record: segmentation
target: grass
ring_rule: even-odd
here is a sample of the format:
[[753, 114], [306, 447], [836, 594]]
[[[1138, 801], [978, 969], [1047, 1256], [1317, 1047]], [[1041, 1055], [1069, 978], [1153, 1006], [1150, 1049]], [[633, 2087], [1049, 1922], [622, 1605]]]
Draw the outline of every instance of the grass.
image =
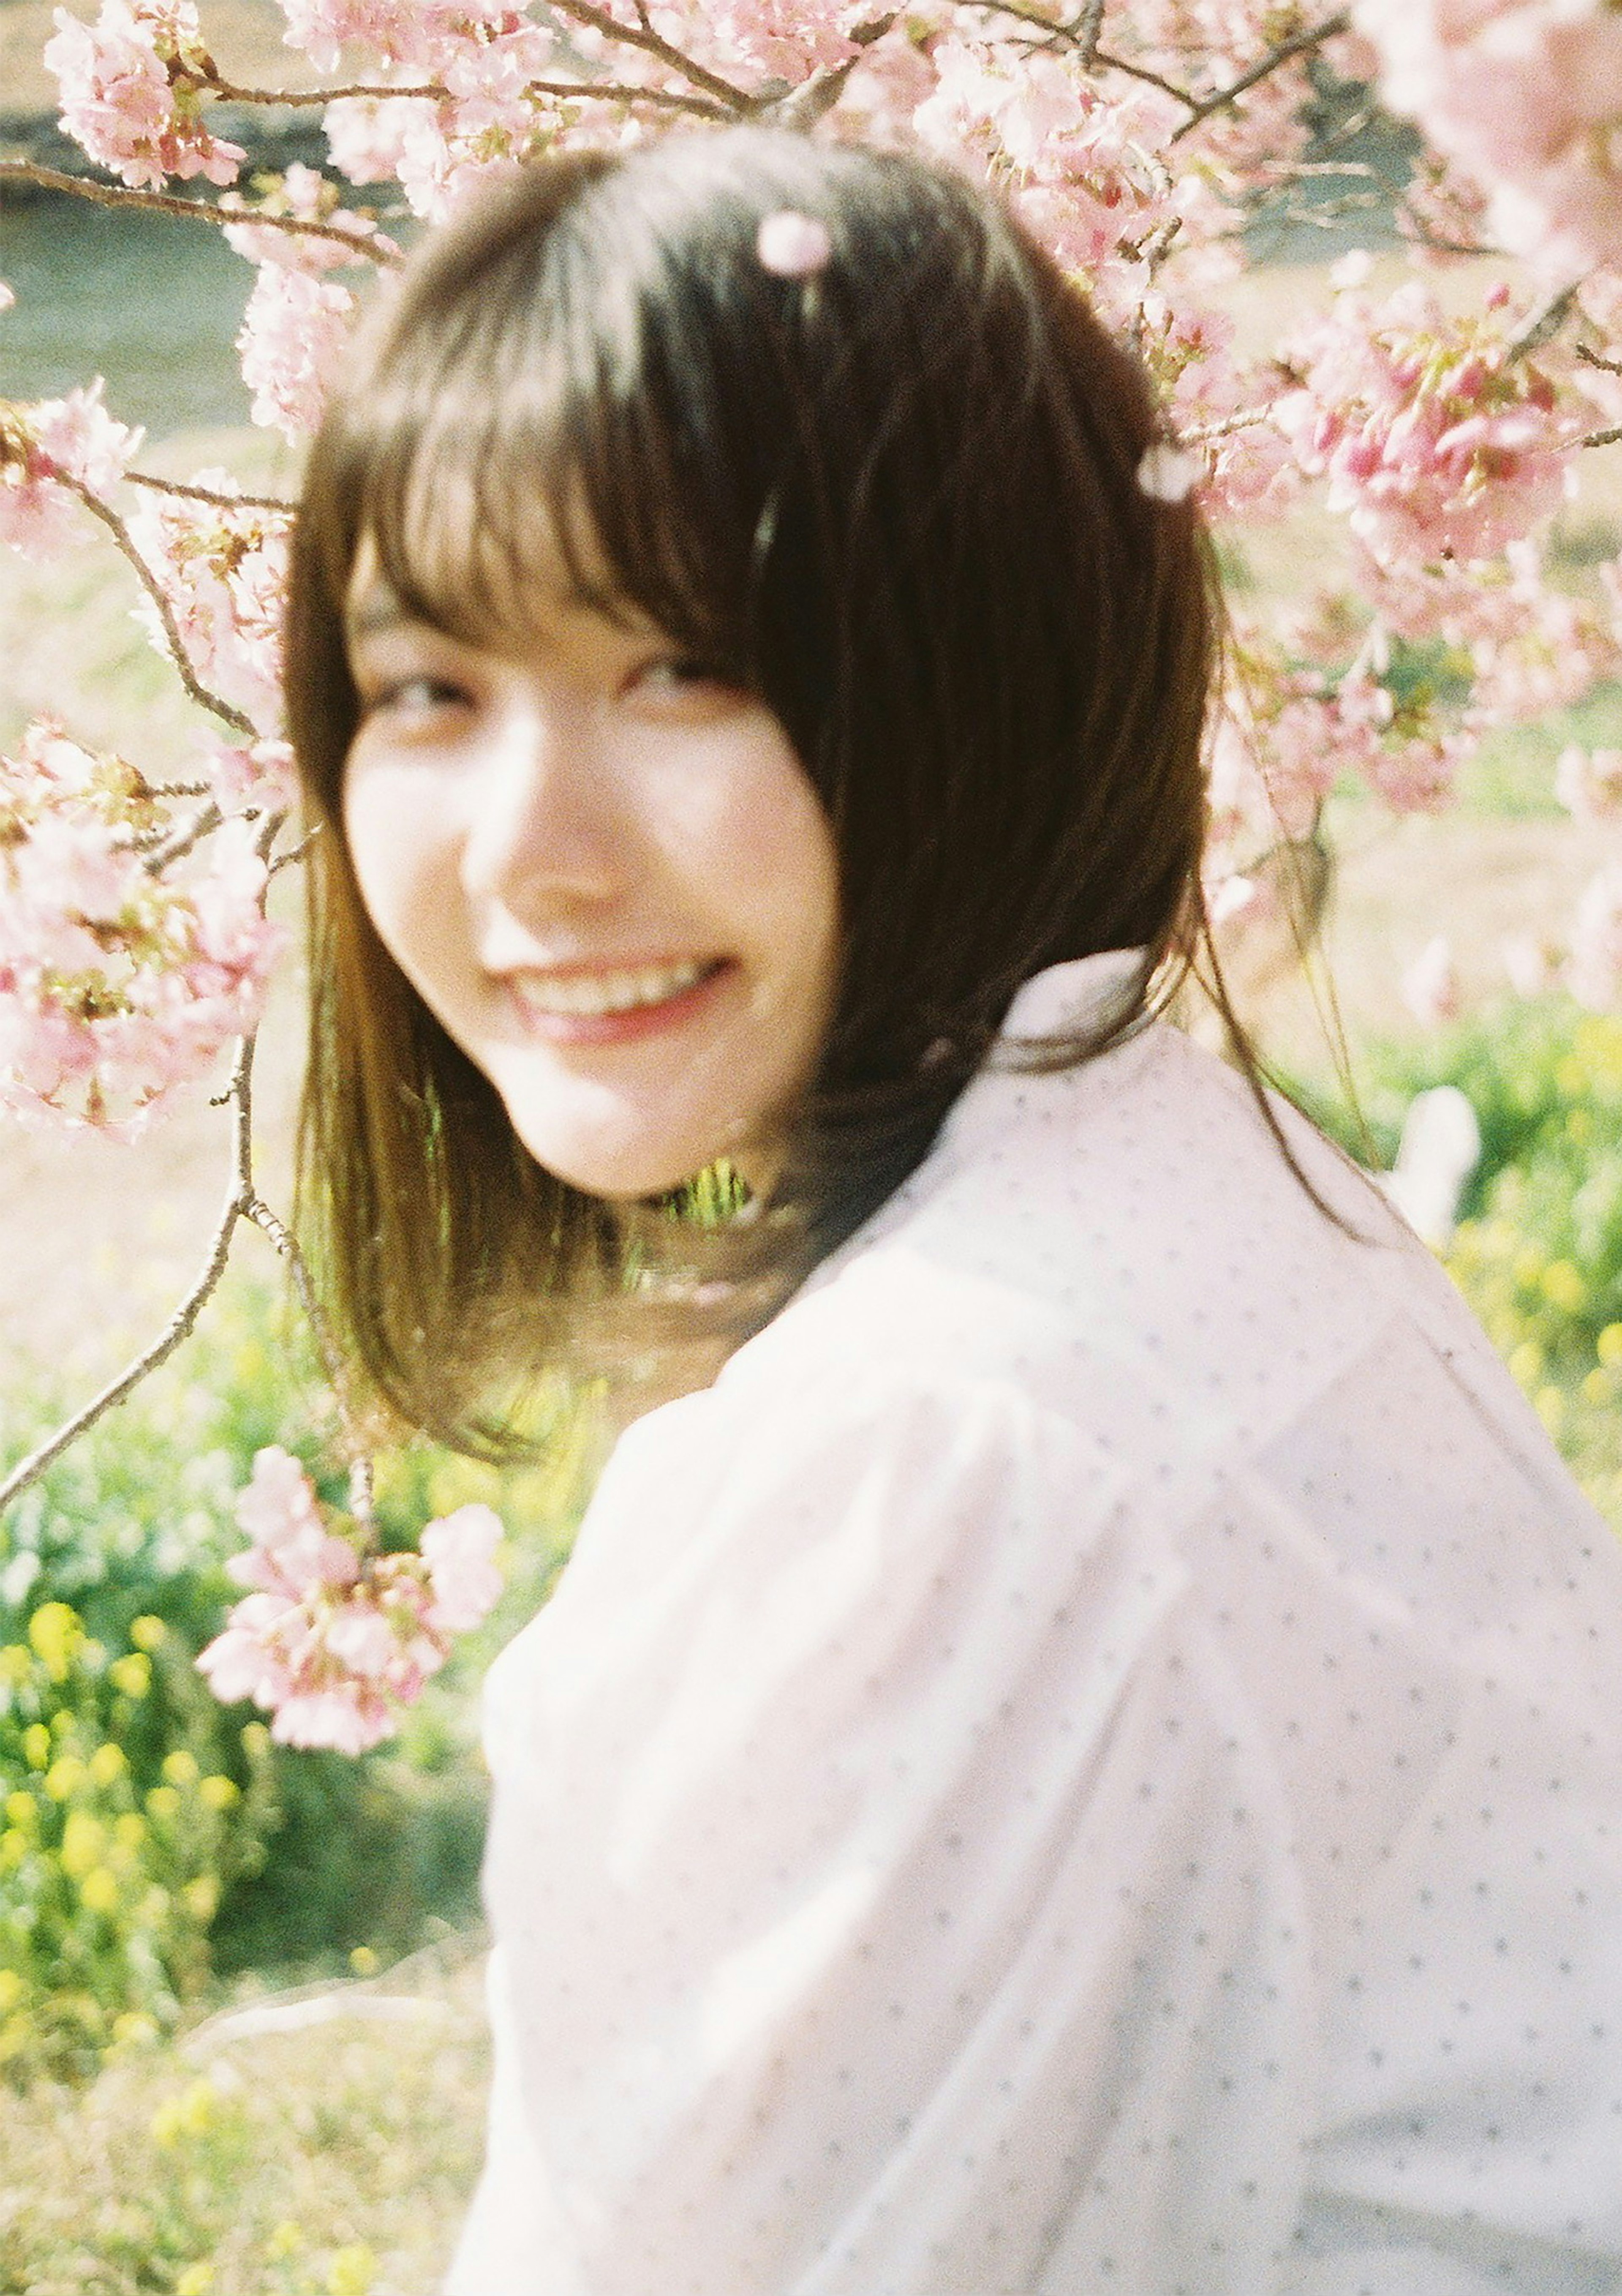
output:
[[[452, 1939], [386, 1974], [317, 1993], [256, 2003], [250, 1990], [173, 2046], [135, 2047], [85, 2089], [35, 2087], [26, 2096], [0, 2088], [0, 2289], [37, 2296], [426, 2296], [439, 2284], [479, 2166], [488, 2054], [479, 2004], [481, 1939]], [[253, 2030], [255, 2006], [293, 2022], [293, 2030]]]

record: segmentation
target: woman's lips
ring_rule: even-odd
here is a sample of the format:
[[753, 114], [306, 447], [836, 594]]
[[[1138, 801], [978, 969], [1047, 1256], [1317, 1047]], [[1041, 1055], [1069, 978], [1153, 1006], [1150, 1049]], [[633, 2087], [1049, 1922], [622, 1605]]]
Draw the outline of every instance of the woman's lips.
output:
[[[510, 1002], [528, 1036], [557, 1045], [602, 1045], [631, 1041], [684, 1024], [697, 1013], [736, 968], [733, 959], [707, 961], [694, 980], [692, 964], [611, 969], [596, 972], [573, 972], [567, 975], [513, 972], [505, 982]], [[638, 1000], [618, 1008], [588, 1009], [601, 997], [610, 1000], [634, 993]], [[577, 1001], [587, 1009], [560, 1010], [561, 1000]], [[662, 994], [661, 974], [670, 984]]]

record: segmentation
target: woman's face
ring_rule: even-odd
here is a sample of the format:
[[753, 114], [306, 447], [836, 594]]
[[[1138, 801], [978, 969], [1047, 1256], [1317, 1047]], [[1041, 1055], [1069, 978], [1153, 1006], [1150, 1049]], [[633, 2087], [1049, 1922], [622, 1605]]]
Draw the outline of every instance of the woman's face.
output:
[[424, 1002], [500, 1095], [518, 1136], [542, 1166], [578, 1189], [610, 1200], [661, 1193], [726, 1155], [758, 1185], [769, 1175], [774, 1124], [814, 1072], [831, 1006], [838, 944], [837, 855], [827, 818], [781, 726], [761, 701], [708, 674], [645, 621], [624, 627], [571, 594], [561, 571], [536, 598], [531, 636], [521, 648], [469, 646], [414, 619], [389, 591], [368, 547], [358, 557], [348, 600], [348, 647], [363, 712], [347, 761], [342, 816], [361, 894], [381, 940]]

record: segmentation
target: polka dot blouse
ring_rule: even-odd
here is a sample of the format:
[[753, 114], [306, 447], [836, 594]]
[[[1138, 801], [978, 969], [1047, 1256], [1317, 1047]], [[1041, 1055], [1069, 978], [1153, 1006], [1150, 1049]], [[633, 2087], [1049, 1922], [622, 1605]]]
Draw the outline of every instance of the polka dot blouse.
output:
[[[451, 2296], [1569, 2296], [1622, 2291], [1622, 1556], [1432, 1259], [1307, 1127], [1290, 1122], [1301, 1162], [1359, 1234], [1330, 1223], [1290, 1175], [1241, 1079], [1159, 1023], [1079, 1071], [1022, 1077], [992, 1056], [913, 1177], [705, 1390], [651, 1412], [618, 1441], [555, 1597], [492, 1669], [485, 1713], [496, 1800], [487, 1866], [496, 2063], [487, 2168], [452, 2270]], [[1027, 982], [1005, 1029], [1036, 1034], [1084, 1013], [1119, 974], [1119, 958], [1091, 958]]]

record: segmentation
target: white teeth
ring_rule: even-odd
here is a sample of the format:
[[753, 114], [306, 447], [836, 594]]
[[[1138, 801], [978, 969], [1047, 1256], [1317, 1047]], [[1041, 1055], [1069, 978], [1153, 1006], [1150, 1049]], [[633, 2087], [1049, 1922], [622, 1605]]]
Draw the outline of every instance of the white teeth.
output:
[[512, 976], [512, 988], [520, 1003], [532, 1012], [564, 1015], [603, 1015], [663, 1002], [692, 988], [710, 968], [707, 962], [695, 960], [676, 965], [560, 977], [527, 973]]

